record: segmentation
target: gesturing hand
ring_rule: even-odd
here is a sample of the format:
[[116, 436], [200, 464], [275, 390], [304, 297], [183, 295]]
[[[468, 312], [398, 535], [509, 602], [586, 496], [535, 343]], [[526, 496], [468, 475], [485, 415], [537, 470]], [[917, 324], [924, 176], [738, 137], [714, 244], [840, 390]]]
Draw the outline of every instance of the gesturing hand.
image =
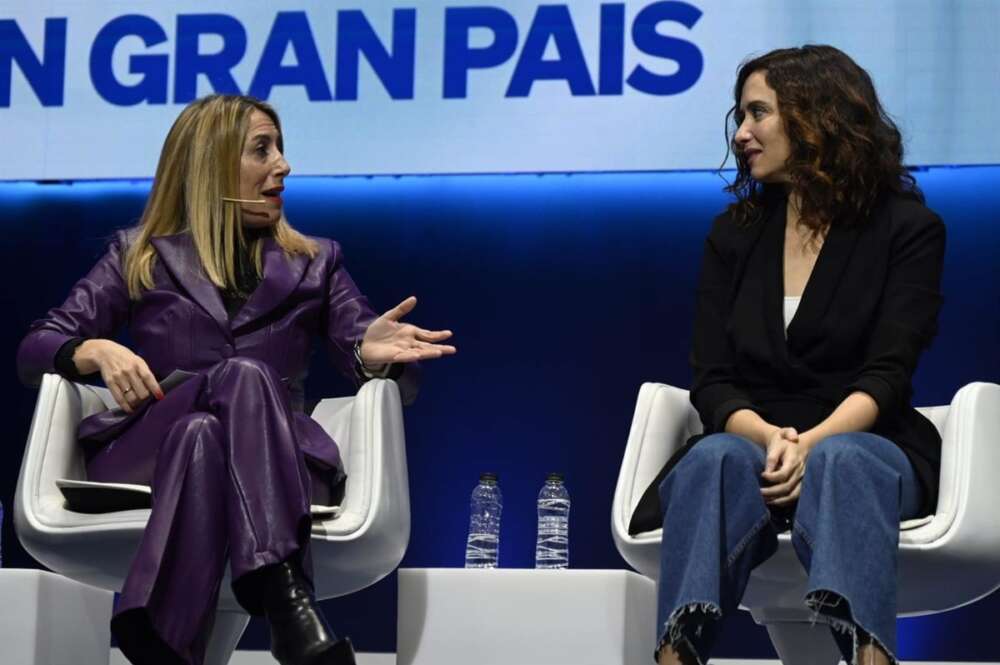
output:
[[110, 340], [102, 339], [85, 340], [75, 351], [73, 360], [79, 371], [85, 375], [99, 370], [104, 382], [121, 408], [129, 414], [138, 406], [152, 395], [159, 399], [163, 399], [163, 392], [144, 360], [126, 347]]
[[800, 443], [797, 431], [791, 427], [778, 429], [768, 440], [766, 464], [762, 477], [766, 484], [761, 490], [765, 503], [774, 506], [784, 506], [795, 502], [801, 493], [801, 481], [804, 474], [808, 448]]
[[415, 297], [411, 296], [376, 319], [368, 328], [364, 336], [360, 350], [362, 359], [365, 365], [370, 367], [397, 362], [409, 362], [440, 357], [456, 353], [456, 347], [439, 343], [451, 337], [452, 333], [448, 330], [434, 331], [426, 330], [410, 324], [400, 322], [401, 318], [413, 310], [417, 301]]

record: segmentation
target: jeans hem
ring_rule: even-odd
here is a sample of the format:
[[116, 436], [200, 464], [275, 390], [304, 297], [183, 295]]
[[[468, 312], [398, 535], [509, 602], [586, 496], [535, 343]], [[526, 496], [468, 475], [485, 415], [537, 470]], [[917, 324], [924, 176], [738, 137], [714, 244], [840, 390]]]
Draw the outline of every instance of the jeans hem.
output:
[[[668, 645], [674, 648], [680, 646], [693, 656], [698, 665], [706, 665], [706, 661], [701, 656], [689, 638], [684, 632], [683, 619], [689, 618], [718, 620], [722, 618], [722, 612], [719, 606], [712, 602], [706, 601], [702, 602], [693, 602], [682, 605], [672, 612], [664, 626], [663, 632], [653, 655], [654, 662], [658, 661], [659, 655], [663, 648]], [[701, 631], [700, 621], [696, 629], [696, 634]]]
[[[806, 593], [805, 604], [814, 612], [813, 621], [821, 614], [832, 630], [845, 635], [850, 635], [852, 639], [852, 651], [850, 665], [865, 665], [858, 662], [857, 654], [859, 645], [859, 630], [888, 657], [890, 665], [899, 665], [899, 661], [895, 656], [876, 635], [858, 623], [850, 609], [850, 605], [843, 596], [830, 590], [820, 589]], [[842, 603], [846, 604], [846, 618], [837, 616], [828, 610], [837, 607]]]

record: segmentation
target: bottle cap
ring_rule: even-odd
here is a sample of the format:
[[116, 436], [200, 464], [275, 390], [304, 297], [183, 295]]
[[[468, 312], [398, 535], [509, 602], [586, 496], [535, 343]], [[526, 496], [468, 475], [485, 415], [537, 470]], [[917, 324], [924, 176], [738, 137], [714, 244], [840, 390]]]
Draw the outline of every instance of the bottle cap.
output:
[[546, 478], [546, 482], [564, 482], [564, 474], [555, 472], [548, 473]]
[[498, 477], [496, 473], [492, 472], [483, 472], [480, 476], [480, 482], [491, 482], [495, 483], [498, 481]]

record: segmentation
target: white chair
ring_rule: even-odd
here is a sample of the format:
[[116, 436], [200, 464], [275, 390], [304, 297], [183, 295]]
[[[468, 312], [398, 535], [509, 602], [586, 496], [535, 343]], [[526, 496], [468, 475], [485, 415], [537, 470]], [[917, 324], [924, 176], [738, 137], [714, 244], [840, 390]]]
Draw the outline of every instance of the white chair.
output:
[[[901, 524], [898, 581], [898, 615], [913, 616], [946, 611], [976, 601], [1000, 587], [1000, 485], [1000, 384], [971, 383], [957, 392], [950, 405], [919, 409], [941, 432], [943, 443], [939, 501], [934, 516]], [[640, 573], [654, 580], [659, 576], [659, 558], [662, 529], [629, 536], [628, 526], [637, 501], [670, 456], [692, 435], [701, 432], [701, 423], [684, 390], [661, 384], [647, 383], [641, 386], [614, 498], [612, 512], [612, 532], [621, 556]], [[813, 615], [803, 605], [807, 581], [805, 571], [795, 556], [788, 533], [780, 534], [778, 552], [753, 572], [742, 603], [758, 624], [764, 624], [783, 663], [827, 665], [838, 662], [839, 654], [827, 630], [812, 626]]]
[[[312, 522], [312, 555], [317, 598], [323, 599], [344, 595], [369, 586], [389, 574], [401, 561], [409, 539], [410, 517], [404, 435], [400, 399], [395, 382], [374, 379], [364, 384], [355, 397], [322, 400], [312, 415], [339, 445], [348, 476], [341, 510], [333, 517]], [[81, 419], [113, 405], [107, 390], [74, 383], [52, 374], [43, 377], [18, 482], [15, 503], [15, 523], [20, 542], [41, 564], [72, 579], [109, 590], [120, 590], [149, 515], [149, 510], [131, 510], [100, 514], [69, 512], [55, 482], [59, 478], [85, 479], [84, 460], [74, 432]], [[220, 665], [227, 663], [249, 619], [234, 598], [227, 578], [222, 585], [215, 624], [205, 665]]]

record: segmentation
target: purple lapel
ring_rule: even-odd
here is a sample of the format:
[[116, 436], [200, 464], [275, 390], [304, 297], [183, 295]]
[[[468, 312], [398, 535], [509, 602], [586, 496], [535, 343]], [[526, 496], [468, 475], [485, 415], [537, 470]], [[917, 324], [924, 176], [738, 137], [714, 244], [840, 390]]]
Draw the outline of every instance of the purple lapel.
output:
[[233, 319], [231, 324], [233, 331], [265, 315], [285, 300], [298, 285], [302, 279], [309, 260], [307, 256], [296, 254], [289, 257], [279, 245], [271, 238], [265, 238], [263, 242], [262, 254], [263, 272], [262, 281]]
[[190, 234], [186, 232], [172, 235], [153, 237], [151, 241], [164, 265], [194, 300], [227, 332], [230, 328], [227, 314], [217, 287], [209, 280], [205, 274]]

